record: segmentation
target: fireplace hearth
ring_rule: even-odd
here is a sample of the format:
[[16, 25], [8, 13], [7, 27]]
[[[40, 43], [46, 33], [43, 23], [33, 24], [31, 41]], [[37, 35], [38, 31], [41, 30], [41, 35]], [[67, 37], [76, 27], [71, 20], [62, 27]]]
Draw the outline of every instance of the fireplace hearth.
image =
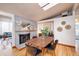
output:
[[26, 34], [19, 34], [19, 44], [25, 43], [26, 41], [30, 39], [30, 33]]

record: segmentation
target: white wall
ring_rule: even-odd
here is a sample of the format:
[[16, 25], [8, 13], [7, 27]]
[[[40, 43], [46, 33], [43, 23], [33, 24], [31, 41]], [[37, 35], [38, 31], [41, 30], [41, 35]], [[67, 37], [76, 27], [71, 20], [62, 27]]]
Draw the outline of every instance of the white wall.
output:
[[0, 35], [2, 35], [2, 25], [0, 21]]
[[[55, 41], [56, 39], [59, 40], [59, 43], [65, 44], [68, 45], [75, 46], [75, 17], [73, 16], [66, 16], [68, 17], [59, 18], [55, 18], [54, 21], [54, 35]], [[70, 24], [71, 25], [71, 29], [70, 30], [66, 30], [64, 26], [62, 24], [61, 26], [61, 21], [64, 21], [62, 20], [66, 21], [66, 24]], [[63, 29], [63, 31], [62, 32], [58, 32], [57, 29], [60, 25]]]

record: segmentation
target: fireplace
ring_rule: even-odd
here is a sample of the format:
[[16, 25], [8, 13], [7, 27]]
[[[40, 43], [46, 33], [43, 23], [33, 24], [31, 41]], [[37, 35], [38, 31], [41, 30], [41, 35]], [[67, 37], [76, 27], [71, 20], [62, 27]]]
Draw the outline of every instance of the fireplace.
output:
[[19, 44], [25, 43], [26, 41], [30, 39], [30, 33], [26, 34], [19, 34]]

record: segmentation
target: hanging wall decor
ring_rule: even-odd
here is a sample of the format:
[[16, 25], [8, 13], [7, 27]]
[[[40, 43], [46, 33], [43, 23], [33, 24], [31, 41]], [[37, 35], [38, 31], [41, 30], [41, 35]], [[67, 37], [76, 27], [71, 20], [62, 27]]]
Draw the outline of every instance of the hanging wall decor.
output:
[[58, 27], [57, 30], [58, 31], [60, 32], [64, 29], [62, 27]]
[[67, 25], [66, 24], [65, 29], [70, 30], [71, 29], [71, 25]]
[[64, 25], [66, 24], [66, 21], [62, 21], [61, 24]]

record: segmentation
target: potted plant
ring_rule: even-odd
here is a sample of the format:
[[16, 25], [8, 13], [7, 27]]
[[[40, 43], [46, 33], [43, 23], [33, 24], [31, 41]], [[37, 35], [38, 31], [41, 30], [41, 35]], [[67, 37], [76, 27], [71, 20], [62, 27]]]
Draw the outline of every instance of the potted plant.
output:
[[43, 36], [47, 37], [49, 33], [48, 27], [44, 27], [41, 31], [43, 35]]

